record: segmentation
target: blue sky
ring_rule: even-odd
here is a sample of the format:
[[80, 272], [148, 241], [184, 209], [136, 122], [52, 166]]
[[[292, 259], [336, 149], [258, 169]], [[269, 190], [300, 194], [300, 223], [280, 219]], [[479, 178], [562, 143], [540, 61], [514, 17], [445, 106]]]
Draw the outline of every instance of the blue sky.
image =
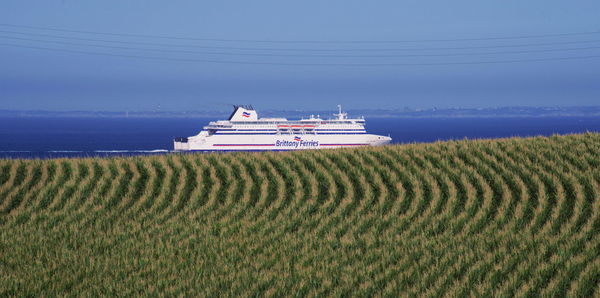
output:
[[[251, 103], [263, 109], [327, 109], [341, 103], [350, 108], [398, 108], [522, 106], [600, 105], [600, 56], [600, 1], [259, 1], [4, 1], [0, 4], [0, 109], [25, 110], [99, 110], [108, 111], [161, 109], [171, 111], [218, 109], [229, 103]], [[507, 62], [505, 61], [544, 60], [535, 62]]]

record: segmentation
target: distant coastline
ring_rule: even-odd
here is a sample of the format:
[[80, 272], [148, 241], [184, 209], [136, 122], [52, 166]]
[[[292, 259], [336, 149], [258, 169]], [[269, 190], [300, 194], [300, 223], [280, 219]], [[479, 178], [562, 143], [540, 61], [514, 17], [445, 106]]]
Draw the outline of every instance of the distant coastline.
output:
[[[355, 116], [362, 116], [370, 118], [481, 118], [532, 117], [600, 117], [600, 106], [574, 106], [572, 107], [502, 107], [480, 108], [444, 108], [414, 109], [410, 108], [396, 109], [349, 109], [348, 113]], [[61, 117], [84, 118], [124, 118], [128, 117], [137, 118], [209, 118], [221, 114], [227, 115], [230, 111], [221, 110], [199, 111], [55, 111], [33, 110], [0, 110], [0, 117]], [[275, 116], [293, 118], [301, 118], [310, 115], [320, 115], [327, 118], [333, 111], [305, 110], [263, 110], [261, 116], [268, 117]]]

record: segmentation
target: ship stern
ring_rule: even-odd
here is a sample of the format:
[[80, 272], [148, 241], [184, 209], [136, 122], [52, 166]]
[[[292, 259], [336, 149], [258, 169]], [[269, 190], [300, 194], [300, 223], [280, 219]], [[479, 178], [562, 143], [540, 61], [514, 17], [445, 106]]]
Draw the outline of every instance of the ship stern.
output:
[[188, 139], [187, 137], [177, 137], [175, 138], [174, 139], [174, 150], [177, 151], [190, 151]]

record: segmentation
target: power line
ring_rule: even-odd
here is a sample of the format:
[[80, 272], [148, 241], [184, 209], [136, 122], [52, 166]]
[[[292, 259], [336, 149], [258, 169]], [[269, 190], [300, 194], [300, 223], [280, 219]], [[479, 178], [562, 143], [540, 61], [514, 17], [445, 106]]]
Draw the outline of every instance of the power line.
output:
[[342, 41], [314, 40], [272, 40], [250, 39], [233, 39], [211, 38], [178, 37], [159, 35], [147, 35], [141, 34], [119, 33], [105, 32], [65, 29], [58, 28], [24, 25], [10, 24], [2, 23], [0, 26], [18, 28], [22, 28], [51, 31], [90, 34], [112, 36], [151, 38], [178, 40], [208, 41], [223, 42], [269, 43], [313, 43], [332, 44], [355, 43], [361, 43], [365, 44], [372, 43], [409, 43], [432, 42], [446, 42], [469, 41], [503, 40], [541, 38], [554, 37], [575, 36], [600, 34], [600, 31], [575, 32], [567, 33], [559, 33], [528, 35], [506, 36], [483, 37], [475, 38], [439, 39], [403, 40], [348, 40]]
[[227, 56], [246, 56], [269, 57], [298, 57], [315, 58], [319, 57], [324, 58], [383, 58], [406, 57], [453, 57], [481, 55], [525, 54], [528, 53], [542, 53], [553, 52], [572, 51], [600, 49], [600, 46], [583, 47], [573, 48], [547, 49], [508, 51], [482, 52], [458, 53], [430, 54], [388, 54], [366, 55], [350, 55], [344, 54], [338, 55], [324, 54], [284, 54], [262, 53], [236, 53], [218, 52], [196, 51], [169, 49], [168, 50], [162, 49], [131, 47], [91, 44], [68, 42], [48, 40], [44, 40], [0, 35], [0, 38], [27, 41], [65, 45], [69, 45], [91, 47], [100, 48], [145, 51], [168, 53], [178, 53]]
[[42, 50], [59, 52], [72, 53], [91, 55], [107, 56], [142, 59], [168, 61], [191, 62], [217, 63], [224, 64], [270, 65], [289, 66], [353, 66], [358, 67], [381, 66], [432, 66], [455, 65], [501, 64], [510, 63], [554, 61], [579, 60], [600, 58], [600, 55], [576, 56], [568, 57], [546, 58], [523, 59], [503, 60], [478, 61], [464, 62], [443, 62], [421, 63], [289, 63], [267, 62], [239, 61], [202, 59], [176, 58], [149, 56], [145, 56], [122, 54], [105, 53], [84, 51], [52, 48], [11, 44], [4, 43], [0, 43], [0, 46], [4, 46]]
[[5, 30], [0, 30], [0, 33], [18, 34], [21, 35], [42, 37], [84, 41], [139, 45], [152, 46], [178, 47], [212, 49], [243, 50], [278, 51], [295, 51], [318, 52], [350, 52], [355, 51], [359, 52], [372, 51], [422, 51], [445, 50], [457, 50], [480, 49], [511, 48], [539, 46], [548, 46], [559, 45], [578, 44], [593, 43], [600, 42], [600, 40], [568, 41], [537, 43], [514, 44], [508, 45], [476, 46], [446, 47], [418, 48], [366, 48], [351, 49], [347, 48], [327, 49], [303, 48], [280, 48], [248, 47], [205, 46], [146, 42], [113, 40], [66, 36], [47, 34], [33, 33]]

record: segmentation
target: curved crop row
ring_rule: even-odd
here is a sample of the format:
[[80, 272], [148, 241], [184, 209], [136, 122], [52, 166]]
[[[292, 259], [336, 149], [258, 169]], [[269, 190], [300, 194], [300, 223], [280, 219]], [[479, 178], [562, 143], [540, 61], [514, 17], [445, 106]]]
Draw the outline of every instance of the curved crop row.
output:
[[600, 296], [600, 134], [591, 134], [513, 139], [441, 142], [366, 148], [280, 153], [192, 154], [106, 159], [0, 160], [0, 272], [0, 295], [61, 295], [79, 293], [91, 295], [160, 295], [345, 296], [355, 294], [363, 296], [429, 295], [434, 296]]

